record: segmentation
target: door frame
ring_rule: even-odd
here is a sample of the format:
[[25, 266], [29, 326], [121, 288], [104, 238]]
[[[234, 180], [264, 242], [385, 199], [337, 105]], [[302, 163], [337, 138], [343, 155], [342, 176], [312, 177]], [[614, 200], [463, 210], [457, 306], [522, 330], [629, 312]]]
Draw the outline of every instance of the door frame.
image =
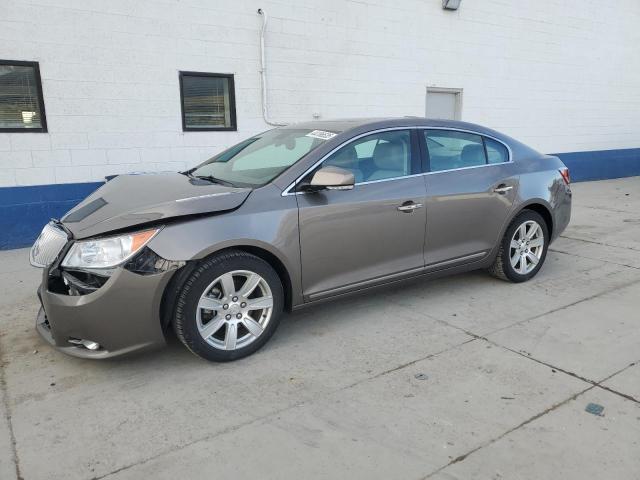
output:
[[302, 173], [282, 191], [281, 196], [308, 194], [308, 192], [302, 192], [297, 190], [298, 184], [302, 182], [309, 174], [315, 170], [334, 153], [356, 140], [370, 135], [389, 131], [406, 130], [410, 131], [411, 163], [412, 174], [377, 180], [361, 182], [357, 182], [358, 185], [389, 181], [403, 178], [424, 175], [424, 160], [417, 129], [423, 127], [412, 125], [407, 126], [397, 126], [381, 128], [376, 129], [356, 135], [346, 140], [325, 154]]
[[[509, 159], [507, 163], [513, 163], [514, 160], [512, 148], [504, 141], [492, 135], [475, 130], [455, 127], [441, 126], [411, 125], [413, 126], [402, 126], [381, 128], [358, 134], [351, 138], [347, 139], [324, 155], [305, 170], [281, 192], [281, 196], [298, 195], [307, 194], [307, 192], [301, 192], [296, 190], [297, 185], [310, 173], [314, 170], [331, 155], [340, 149], [353, 141], [365, 136], [372, 134], [386, 131], [401, 130], [412, 130], [412, 157], [416, 151], [419, 157], [412, 160], [412, 168], [417, 168], [418, 172], [405, 176], [372, 181], [370, 182], [361, 182], [358, 184], [368, 183], [381, 182], [414, 176], [426, 175], [440, 172], [431, 172], [429, 164], [429, 157], [424, 136], [420, 130], [450, 130], [474, 134], [494, 140], [500, 143], [506, 147], [509, 155]], [[485, 164], [475, 166], [458, 168], [446, 171], [486, 167], [501, 164]]]
[[[424, 182], [424, 158], [420, 144], [420, 133], [417, 126], [396, 126], [376, 129], [356, 135], [340, 144], [316, 161], [282, 192], [281, 196], [315, 195], [315, 193], [298, 190], [300, 184], [322, 165], [332, 155], [336, 152], [363, 138], [374, 135], [394, 131], [406, 131], [409, 135], [409, 145], [411, 157], [409, 174], [375, 180], [369, 180], [355, 183], [353, 188], [365, 187], [374, 184], [403, 181], [411, 179], [418, 181], [421, 186], [421, 204], [426, 197], [426, 186]], [[424, 227], [422, 234], [421, 264], [405, 269], [368, 278], [361, 279], [357, 281], [310, 293], [305, 290], [304, 282], [301, 283], [304, 302], [315, 302], [324, 299], [372, 287], [384, 283], [396, 281], [421, 274], [425, 270], [424, 259], [424, 236], [426, 232], [426, 209]], [[301, 207], [298, 202], [298, 225], [300, 240], [300, 251], [301, 269], [304, 269], [303, 258], [303, 248], [302, 227], [300, 216]], [[341, 195], [349, 195], [352, 191], [344, 191]]]
[[[480, 168], [514, 163], [513, 151], [509, 145], [504, 141], [494, 136], [477, 131], [467, 129], [452, 127], [434, 127], [420, 126], [416, 128], [420, 150], [422, 170], [424, 175], [436, 174], [444, 172], [458, 171], [463, 170]], [[430, 165], [430, 158], [425, 136], [423, 130], [436, 130], [453, 131], [472, 134], [482, 137], [485, 153], [485, 157], [487, 156], [485, 138], [488, 138], [497, 142], [504, 146], [507, 150], [508, 154], [508, 161], [500, 163], [488, 163], [465, 167], [461, 167], [443, 170], [432, 171]]]
[[425, 117], [430, 118], [428, 115], [428, 93], [446, 93], [455, 94], [455, 105], [454, 120], [461, 120], [461, 116], [463, 103], [463, 88], [454, 88], [442, 87], [426, 86], [425, 103]]

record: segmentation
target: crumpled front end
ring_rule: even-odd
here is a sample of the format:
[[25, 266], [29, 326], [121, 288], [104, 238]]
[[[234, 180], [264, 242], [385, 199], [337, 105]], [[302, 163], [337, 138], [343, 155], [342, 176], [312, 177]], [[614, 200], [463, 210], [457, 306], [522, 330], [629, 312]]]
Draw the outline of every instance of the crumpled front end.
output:
[[[184, 263], [164, 260], [146, 246], [125, 263], [114, 268], [97, 272], [87, 269], [72, 269], [61, 265], [74, 240], [68, 240], [51, 264], [44, 266], [42, 282], [38, 290], [41, 307], [36, 323], [36, 329], [46, 341], [64, 353], [85, 358], [108, 358], [162, 346], [165, 342], [160, 316], [163, 292], [171, 278]], [[37, 260], [39, 251], [51, 254], [48, 244], [36, 243], [41, 248], [31, 255]]]

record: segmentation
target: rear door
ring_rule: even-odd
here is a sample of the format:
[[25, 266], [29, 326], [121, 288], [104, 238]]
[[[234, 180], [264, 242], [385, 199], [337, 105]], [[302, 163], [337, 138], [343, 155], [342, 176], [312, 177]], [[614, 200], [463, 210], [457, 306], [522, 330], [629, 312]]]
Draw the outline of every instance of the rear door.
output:
[[514, 173], [514, 166], [510, 161], [510, 154], [507, 147], [497, 140], [470, 132], [442, 129], [426, 129], [420, 131], [420, 141], [427, 159], [429, 172], [425, 176], [427, 192], [427, 228], [425, 242], [425, 260], [428, 269], [444, 268], [478, 260], [487, 255], [498, 242], [501, 229], [509, 214], [517, 191], [518, 177]]
[[299, 220], [303, 288], [305, 297], [310, 300], [363, 287], [389, 277], [406, 275], [424, 268], [423, 251], [426, 219], [424, 178], [419, 174], [420, 166], [417, 132], [409, 129], [394, 129], [366, 135], [349, 143], [331, 155], [318, 167], [332, 165], [353, 171], [356, 183], [352, 190], [327, 190], [311, 193], [298, 192]]

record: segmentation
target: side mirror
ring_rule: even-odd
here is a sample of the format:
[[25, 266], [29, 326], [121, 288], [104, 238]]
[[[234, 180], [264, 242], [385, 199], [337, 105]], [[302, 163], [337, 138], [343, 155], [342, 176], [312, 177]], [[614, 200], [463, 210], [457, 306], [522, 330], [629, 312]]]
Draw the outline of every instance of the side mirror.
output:
[[322, 168], [315, 173], [312, 178], [310, 183], [303, 188], [307, 191], [319, 191], [324, 189], [331, 190], [348, 190], [353, 188], [355, 183], [355, 178], [353, 173], [345, 169], [334, 166], [328, 166]]

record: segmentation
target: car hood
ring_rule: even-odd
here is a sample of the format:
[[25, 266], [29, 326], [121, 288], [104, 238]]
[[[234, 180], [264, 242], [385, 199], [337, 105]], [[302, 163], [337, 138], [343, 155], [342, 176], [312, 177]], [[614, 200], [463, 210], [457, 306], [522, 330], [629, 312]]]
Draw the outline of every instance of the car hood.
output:
[[84, 238], [138, 225], [158, 222], [166, 219], [184, 216], [227, 211], [239, 207], [251, 192], [251, 188], [236, 188], [197, 179], [178, 173], [121, 175], [108, 182], [67, 213], [61, 220], [64, 226], [77, 238]]

